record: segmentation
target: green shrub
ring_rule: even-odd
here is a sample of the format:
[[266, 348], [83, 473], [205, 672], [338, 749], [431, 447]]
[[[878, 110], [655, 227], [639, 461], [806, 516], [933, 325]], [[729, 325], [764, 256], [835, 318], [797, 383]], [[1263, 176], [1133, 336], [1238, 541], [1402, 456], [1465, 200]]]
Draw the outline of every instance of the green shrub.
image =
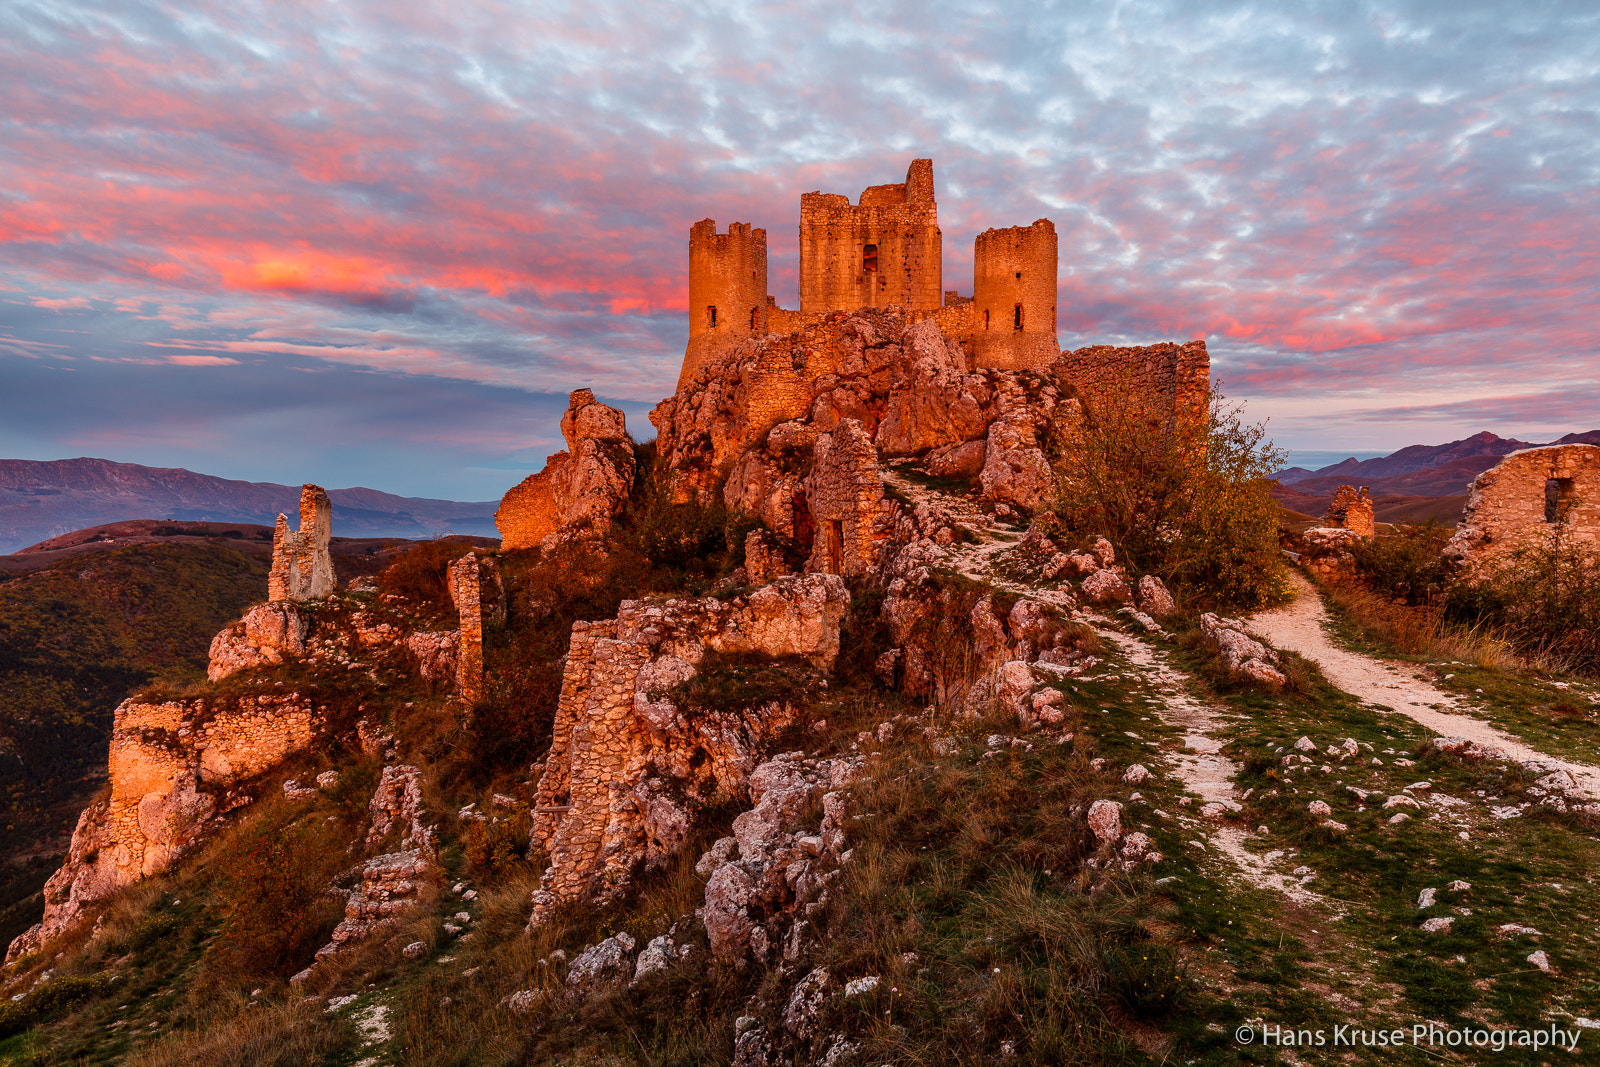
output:
[[1359, 540], [1352, 549], [1358, 576], [1375, 592], [1402, 601], [1409, 606], [1423, 605], [1441, 593], [1452, 576], [1453, 564], [1441, 552], [1451, 531], [1430, 519], [1425, 525], [1400, 525], [1369, 540]]
[[344, 840], [332, 840], [337, 834], [317, 816], [291, 823], [284, 809], [267, 812], [253, 824], [242, 828], [226, 843], [212, 866], [218, 873], [218, 898], [226, 914], [218, 949], [221, 963], [239, 975], [285, 974], [301, 968], [342, 913], [342, 904], [326, 892], [333, 877], [345, 863]]
[[1268, 475], [1282, 464], [1283, 454], [1265, 439], [1265, 425], [1241, 422], [1242, 407], [1227, 405], [1220, 393], [1212, 392], [1205, 418], [1184, 418], [1148, 408], [1131, 378], [1108, 388], [1085, 407], [1081, 420], [1063, 420], [1052, 426], [1049, 436], [1059, 488], [1055, 511], [1064, 529], [1081, 534], [1105, 536], [1131, 571], [1158, 574], [1199, 606], [1250, 610], [1283, 600], [1289, 592], [1277, 540], [1278, 505], [1271, 497]]
[[1445, 619], [1491, 630], [1521, 653], [1551, 656], [1570, 669], [1600, 675], [1600, 550], [1572, 542], [1562, 527], [1544, 543], [1521, 546], [1498, 559], [1482, 562], [1461, 576], [1444, 594]]

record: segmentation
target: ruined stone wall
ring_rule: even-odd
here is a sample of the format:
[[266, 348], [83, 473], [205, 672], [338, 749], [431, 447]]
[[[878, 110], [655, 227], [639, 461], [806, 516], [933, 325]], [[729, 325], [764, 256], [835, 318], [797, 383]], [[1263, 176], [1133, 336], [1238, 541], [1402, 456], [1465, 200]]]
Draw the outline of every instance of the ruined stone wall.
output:
[[308, 746], [322, 724], [322, 711], [294, 693], [246, 698], [218, 710], [203, 700], [145, 703], [127, 700], [115, 710], [109, 754], [110, 795], [94, 803], [80, 816], [65, 865], [46, 883], [44, 920], [12, 943], [8, 958], [36, 949], [76, 920], [88, 904], [164, 869], [198, 841], [212, 816], [252, 802], [242, 783]]
[[302, 489], [300, 508], [300, 527], [297, 532], [288, 530], [286, 515], [280, 514], [276, 523], [268, 593], [269, 602], [315, 600], [326, 596], [334, 590], [335, 581], [330, 552], [331, 526], [331, 505], [324, 490], [318, 486], [306, 483]]
[[574, 624], [551, 741], [536, 791], [530, 846], [544, 851], [551, 860], [533, 897], [532, 926], [544, 921], [562, 902], [620, 892], [639, 867], [664, 860], [686, 837], [699, 806], [741, 797], [763, 746], [791, 723], [795, 710], [784, 703], [760, 708], [690, 708], [672, 704], [671, 687], [690, 678], [708, 650], [769, 657], [804, 656], [820, 669], [830, 669], [839, 651], [839, 627], [850, 602], [843, 580], [830, 574], [783, 577], [744, 598], [624, 601], [614, 621]]
[[1341, 486], [1336, 491], [1324, 521], [1325, 526], [1347, 528], [1361, 537], [1370, 539], [1375, 536], [1375, 518], [1368, 487]]
[[1569, 543], [1600, 548], [1600, 445], [1572, 444], [1520, 450], [1505, 457], [1497, 466], [1476, 476], [1462, 521], [1446, 552], [1482, 561], [1494, 558], [1522, 547], [1549, 543], [1559, 532]]
[[1122, 405], [1133, 403], [1147, 407], [1153, 414], [1199, 426], [1206, 417], [1210, 394], [1209, 357], [1203, 339], [1180, 345], [1172, 342], [1142, 347], [1091, 346], [1062, 354], [1052, 367], [1059, 379], [1075, 387], [1092, 416], [1096, 403]]
[[1061, 353], [1056, 333], [1058, 252], [1056, 231], [1049, 219], [1039, 219], [1030, 226], [988, 230], [976, 237], [974, 257], [974, 294], [971, 326], [974, 367], [1018, 370], [1043, 366], [1057, 359]]
[[696, 223], [690, 230], [689, 266], [690, 337], [680, 380], [680, 386], [705, 362], [725, 354], [746, 338], [765, 336], [768, 331], [767, 260], [766, 231], [741, 222], [731, 223], [726, 234], [717, 234], [715, 221], [709, 218]]
[[815, 313], [892, 305], [928, 310], [941, 306], [942, 280], [942, 236], [938, 227], [931, 160], [913, 160], [904, 183], [868, 187], [854, 206], [844, 195], [813, 192], [802, 194], [800, 233], [800, 312]]
[[805, 567], [806, 571], [859, 577], [875, 569], [880, 561], [881, 549], [893, 526], [894, 509], [885, 496], [874, 443], [855, 419], [844, 419], [833, 432], [817, 438], [814, 467], [805, 481], [806, 502], [816, 528], [812, 554]]
[[560, 528], [562, 515], [555, 502], [553, 479], [570, 461], [570, 454], [564, 450], [547, 457], [545, 469], [531, 475], [506, 492], [494, 517], [504, 550], [531, 549]]

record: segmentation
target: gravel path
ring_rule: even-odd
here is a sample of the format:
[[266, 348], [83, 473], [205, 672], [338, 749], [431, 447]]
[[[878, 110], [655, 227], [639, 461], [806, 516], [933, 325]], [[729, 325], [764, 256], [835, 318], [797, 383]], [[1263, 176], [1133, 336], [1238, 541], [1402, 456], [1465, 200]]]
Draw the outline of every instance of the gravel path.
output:
[[1337, 647], [1326, 633], [1326, 612], [1320, 595], [1304, 577], [1294, 572], [1295, 600], [1285, 607], [1257, 614], [1249, 619], [1249, 629], [1278, 648], [1293, 651], [1316, 663], [1332, 684], [1366, 702], [1406, 716], [1442, 736], [1456, 736], [1501, 749], [1518, 762], [1539, 761], [1558, 765], [1572, 774], [1592, 798], [1600, 799], [1600, 768], [1549, 756], [1478, 718], [1460, 712], [1461, 699], [1432, 685], [1414, 665], [1382, 660]]

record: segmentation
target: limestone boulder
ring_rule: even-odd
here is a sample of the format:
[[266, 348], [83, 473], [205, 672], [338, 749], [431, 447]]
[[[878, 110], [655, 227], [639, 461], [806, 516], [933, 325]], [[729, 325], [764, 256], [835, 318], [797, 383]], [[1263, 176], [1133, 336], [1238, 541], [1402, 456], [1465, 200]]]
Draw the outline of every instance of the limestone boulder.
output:
[[207, 675], [214, 682], [243, 670], [281, 664], [289, 658], [305, 655], [306, 649], [307, 623], [288, 600], [256, 605], [248, 610], [241, 619], [220, 631], [211, 642]]
[[967, 383], [966, 362], [958, 346], [946, 339], [932, 320], [925, 320], [907, 328], [901, 338], [902, 358], [894, 368], [895, 376], [886, 401], [884, 415], [875, 435], [876, 446], [886, 455], [917, 455], [936, 447], [981, 438], [989, 421]]
[[1158, 576], [1148, 574], [1141, 577], [1137, 587], [1138, 592], [1137, 601], [1139, 609], [1156, 618], [1164, 618], [1173, 614], [1177, 608], [1170, 592]]
[[1228, 670], [1243, 674], [1271, 687], [1282, 687], [1288, 680], [1277, 667], [1278, 655], [1258, 641], [1248, 635], [1242, 622], [1217, 616], [1213, 613], [1205, 613], [1200, 620], [1201, 631], [1206, 641], [1219, 651]]
[[1009, 504], [1031, 512], [1047, 506], [1055, 494], [1054, 474], [1042, 449], [1038, 434], [1037, 414], [1025, 407], [1007, 413], [989, 425], [984, 464], [979, 479], [985, 499]]
[[965, 479], [976, 477], [984, 468], [987, 456], [987, 438], [978, 439], [935, 447], [923, 458], [922, 469], [934, 478]]

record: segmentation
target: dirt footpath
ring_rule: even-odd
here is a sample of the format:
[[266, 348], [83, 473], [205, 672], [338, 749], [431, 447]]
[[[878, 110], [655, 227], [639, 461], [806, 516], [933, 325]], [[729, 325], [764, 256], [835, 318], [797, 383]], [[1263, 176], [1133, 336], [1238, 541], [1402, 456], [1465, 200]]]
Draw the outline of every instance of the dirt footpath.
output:
[[1381, 660], [1335, 646], [1325, 630], [1326, 614], [1320, 595], [1301, 574], [1291, 573], [1296, 598], [1288, 606], [1254, 615], [1248, 621], [1251, 630], [1278, 648], [1293, 651], [1316, 663], [1332, 684], [1366, 702], [1403, 714], [1442, 736], [1455, 736], [1502, 749], [1516, 762], [1539, 761], [1560, 765], [1574, 776], [1593, 799], [1600, 799], [1600, 768], [1549, 756], [1476, 717], [1461, 713], [1461, 700], [1433, 686], [1414, 665]]

